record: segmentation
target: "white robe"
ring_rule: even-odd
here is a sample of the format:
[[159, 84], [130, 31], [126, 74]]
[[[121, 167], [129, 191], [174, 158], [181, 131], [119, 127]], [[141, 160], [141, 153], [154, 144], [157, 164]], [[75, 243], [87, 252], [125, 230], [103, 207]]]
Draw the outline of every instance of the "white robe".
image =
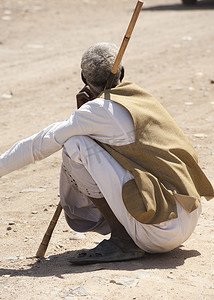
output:
[[190, 236], [194, 229], [201, 211], [201, 207], [189, 214], [177, 203], [178, 214], [178, 218], [155, 225], [150, 225], [142, 224], [137, 221], [129, 214], [124, 205], [122, 198], [122, 187], [125, 182], [133, 178], [131, 174], [125, 170], [104, 150], [93, 140], [116, 146], [125, 145], [134, 142], [135, 138], [133, 121], [128, 111], [120, 105], [111, 101], [103, 99], [96, 99], [85, 104], [79, 109], [72, 114], [69, 120], [52, 124], [38, 133], [28, 138], [17, 143], [0, 157], [0, 177], [6, 174], [24, 166], [46, 157], [63, 148], [63, 161], [60, 179], [60, 197], [62, 205], [65, 211], [66, 219], [70, 226], [77, 231], [84, 231], [93, 230], [105, 234], [109, 232], [109, 228], [101, 214], [88, 198], [87, 195], [97, 198], [104, 196], [109, 205], [116, 216], [126, 229], [129, 234], [139, 247], [148, 252], [164, 252], [169, 251], [180, 245]]

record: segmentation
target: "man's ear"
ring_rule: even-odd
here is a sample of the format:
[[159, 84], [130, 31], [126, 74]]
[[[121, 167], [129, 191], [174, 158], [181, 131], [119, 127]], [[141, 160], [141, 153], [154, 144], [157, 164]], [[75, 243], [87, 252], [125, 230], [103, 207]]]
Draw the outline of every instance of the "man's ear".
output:
[[81, 72], [81, 76], [82, 80], [86, 86], [88, 84], [83, 74], [83, 72]]
[[123, 81], [125, 70], [124, 72], [124, 67], [122, 67], [120, 76], [120, 80], [122, 83], [122, 79]]

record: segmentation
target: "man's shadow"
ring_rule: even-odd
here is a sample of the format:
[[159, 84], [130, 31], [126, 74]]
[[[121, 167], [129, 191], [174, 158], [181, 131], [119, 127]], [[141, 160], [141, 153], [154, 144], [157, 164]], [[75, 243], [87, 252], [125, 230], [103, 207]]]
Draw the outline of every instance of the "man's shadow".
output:
[[20, 276], [37, 277], [44, 277], [55, 276], [63, 279], [63, 275], [67, 274], [71, 274], [86, 273], [100, 270], [104, 269], [109, 270], [120, 270], [133, 271], [137, 270], [158, 269], [174, 269], [179, 266], [183, 265], [186, 259], [202, 255], [196, 250], [186, 250], [181, 246], [170, 252], [162, 254], [146, 254], [142, 259], [129, 261], [125, 262], [103, 263], [86, 265], [73, 265], [69, 263], [69, 258], [75, 255], [78, 251], [69, 251], [62, 254], [55, 255], [51, 256], [47, 259], [43, 259], [39, 260], [32, 259], [33, 263], [29, 263], [29, 268], [25, 269], [25, 270], [17, 268], [18, 269], [12, 269], [0, 268], [0, 276], [9, 275], [12, 277]]
[[196, 1], [198, 2], [194, 5], [183, 5], [181, 0], [180, 1], [180, 3], [174, 4], [161, 5], [155, 6], [143, 7], [142, 11], [159, 11], [174, 10], [178, 11], [187, 10], [205, 10], [214, 9], [214, 1], [212, 0], [208, 0]]

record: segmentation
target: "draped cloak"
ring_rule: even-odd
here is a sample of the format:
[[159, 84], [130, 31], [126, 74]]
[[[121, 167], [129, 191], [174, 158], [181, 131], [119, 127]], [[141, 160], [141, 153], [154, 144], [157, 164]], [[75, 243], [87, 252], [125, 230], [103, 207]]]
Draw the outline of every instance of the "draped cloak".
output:
[[114, 101], [125, 107], [130, 113], [134, 123], [135, 131], [135, 142], [127, 145], [121, 146], [108, 145], [103, 143], [99, 143], [102, 147], [114, 157], [124, 168], [132, 173], [134, 179], [125, 183], [122, 189], [122, 196], [125, 205], [130, 214], [140, 222], [146, 224], [155, 224], [169, 220], [177, 217], [177, 212], [175, 198], [187, 212], [191, 212], [198, 207], [202, 196], [208, 200], [214, 197], [214, 191], [211, 184], [199, 166], [197, 156], [193, 147], [187, 137], [161, 104], [151, 95], [143, 90], [135, 84], [129, 82], [125, 82], [103, 93], [98, 97]]

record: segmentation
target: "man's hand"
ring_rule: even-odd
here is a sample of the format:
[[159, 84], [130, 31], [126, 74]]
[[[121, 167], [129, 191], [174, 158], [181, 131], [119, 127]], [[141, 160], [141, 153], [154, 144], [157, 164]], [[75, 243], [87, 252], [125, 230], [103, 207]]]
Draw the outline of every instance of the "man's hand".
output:
[[92, 91], [90, 87], [87, 85], [85, 85], [79, 92], [76, 96], [77, 106], [77, 108], [79, 108], [84, 104], [87, 102], [92, 100], [96, 98], [97, 96], [94, 91]]

